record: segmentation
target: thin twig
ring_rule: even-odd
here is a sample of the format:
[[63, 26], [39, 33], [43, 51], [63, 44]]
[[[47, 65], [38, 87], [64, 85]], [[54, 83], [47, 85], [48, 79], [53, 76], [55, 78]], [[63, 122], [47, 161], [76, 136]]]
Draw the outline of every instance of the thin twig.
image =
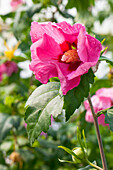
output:
[[103, 167], [104, 170], [107, 170], [107, 166], [105, 157], [103, 147], [102, 140], [100, 134], [98, 123], [96, 115], [94, 111], [94, 110], [91, 100], [90, 95], [89, 93], [88, 100], [90, 106], [94, 121], [94, 123], [96, 130], [98, 142], [100, 151], [101, 158]]

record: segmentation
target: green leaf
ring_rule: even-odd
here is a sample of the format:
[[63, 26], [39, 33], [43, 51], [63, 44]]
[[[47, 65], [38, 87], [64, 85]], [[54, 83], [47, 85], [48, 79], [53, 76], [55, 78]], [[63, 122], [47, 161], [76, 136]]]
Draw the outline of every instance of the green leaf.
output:
[[25, 120], [27, 124], [28, 137], [29, 137], [30, 144], [34, 144], [33, 143], [38, 137], [42, 131], [47, 132], [48, 128], [49, 130], [49, 126], [51, 123], [51, 116], [52, 114], [55, 119], [59, 114], [61, 114], [63, 106], [63, 97], [59, 82], [51, 82], [45, 85], [42, 85], [36, 89], [35, 90], [29, 98], [26, 104], [28, 107], [25, 114]]
[[81, 133], [78, 127], [77, 128], [77, 138], [81, 148], [85, 157], [86, 157], [86, 154], [84, 148], [83, 143], [81, 139]]
[[84, 141], [84, 147], [87, 149], [86, 139], [84, 129], [82, 130], [82, 134]]
[[81, 80], [79, 86], [76, 87], [68, 92], [64, 97], [64, 108], [66, 111], [66, 119], [67, 121], [74, 112], [80, 105], [81, 103], [84, 99], [84, 97], [87, 97], [89, 92], [89, 86], [90, 88], [89, 84], [91, 83], [91, 85], [94, 81], [94, 75], [92, 70], [90, 69], [87, 74], [84, 74], [81, 78]]
[[111, 65], [112, 67], [113, 65], [113, 59], [108, 58], [104, 56], [100, 56], [99, 61], [105, 61]]
[[16, 116], [11, 116], [4, 113], [5, 114], [0, 113], [0, 142], [7, 136], [11, 129], [15, 127], [15, 128], [19, 128], [18, 127], [20, 124], [20, 117]]
[[28, 60], [28, 59], [26, 55], [22, 55], [24, 56], [16, 56], [11, 60], [17, 63], [18, 62], [20, 62]]
[[110, 127], [110, 130], [113, 131], [113, 105], [112, 107], [106, 110], [105, 115], [105, 123], [108, 123]]

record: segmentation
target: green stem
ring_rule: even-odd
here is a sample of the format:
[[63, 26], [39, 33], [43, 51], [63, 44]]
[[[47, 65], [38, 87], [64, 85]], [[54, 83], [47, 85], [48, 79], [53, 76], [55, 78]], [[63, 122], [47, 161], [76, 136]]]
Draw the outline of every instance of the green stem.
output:
[[99, 146], [101, 158], [103, 167], [104, 170], [107, 170], [107, 166], [105, 157], [103, 147], [102, 141], [99, 129], [99, 127], [96, 115], [94, 111], [94, 110], [91, 100], [90, 95], [89, 93], [88, 100], [90, 106], [94, 121], [95, 128], [96, 128], [97, 137]]
[[86, 160], [89, 165], [99, 170], [104, 170], [102, 168], [92, 163], [88, 160]]

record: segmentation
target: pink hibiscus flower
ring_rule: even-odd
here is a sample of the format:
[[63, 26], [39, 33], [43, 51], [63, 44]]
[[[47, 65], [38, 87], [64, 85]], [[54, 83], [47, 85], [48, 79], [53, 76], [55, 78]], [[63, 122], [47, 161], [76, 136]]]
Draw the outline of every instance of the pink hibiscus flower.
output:
[[49, 78], [53, 77], [57, 77], [60, 79], [62, 91], [64, 95], [70, 90], [79, 85], [81, 75], [82, 75], [88, 72], [89, 68], [90, 68], [96, 64], [99, 58], [102, 47], [101, 43], [96, 39], [88, 34], [85, 29], [85, 27], [81, 24], [76, 23], [72, 26], [66, 22], [56, 23], [42, 23], [40, 24], [36, 22], [32, 22], [30, 36], [31, 34], [31, 39], [33, 43], [31, 47], [31, 56], [32, 60], [31, 62], [30, 69], [34, 72], [36, 79], [37, 79], [42, 83], [46, 84], [47, 83]]
[[[113, 88], [102, 88], [98, 90], [97, 89], [96, 95], [92, 96], [91, 99], [94, 109], [95, 113], [99, 112], [100, 111], [108, 108], [112, 106], [113, 106]], [[93, 122], [93, 118], [90, 107], [87, 99], [84, 103], [85, 109], [87, 110], [86, 115], [85, 117], [86, 121], [91, 122]], [[105, 116], [103, 113], [102, 115], [98, 117], [98, 123], [104, 126], [110, 126], [107, 124], [105, 124]]]
[[23, 0], [11, 0], [11, 4], [10, 2], [11, 7], [15, 10], [17, 7], [23, 3]]

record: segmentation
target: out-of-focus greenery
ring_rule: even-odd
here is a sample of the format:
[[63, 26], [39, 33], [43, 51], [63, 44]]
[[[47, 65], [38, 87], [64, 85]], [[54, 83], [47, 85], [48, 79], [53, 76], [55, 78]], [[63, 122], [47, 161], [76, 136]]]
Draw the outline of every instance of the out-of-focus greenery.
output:
[[[59, 117], [53, 125], [49, 130], [46, 136], [40, 136], [38, 140], [34, 142], [32, 148], [29, 143], [27, 134], [26, 129], [24, 125], [25, 104], [29, 96], [34, 90], [36, 87], [40, 86], [41, 83], [32, 76], [29, 78], [22, 78], [19, 74], [23, 70], [19, 68], [17, 73], [13, 73], [10, 77], [4, 75], [3, 79], [0, 83], [0, 170], [16, 170], [20, 169], [25, 170], [66, 170], [70, 169], [74, 170], [88, 165], [83, 164], [77, 165], [59, 162], [58, 158], [72, 161], [72, 157], [57, 146], [61, 145], [72, 149], [80, 145], [77, 140], [77, 125], [80, 130], [84, 129], [85, 131], [87, 142], [88, 147], [89, 159], [92, 163], [95, 159], [96, 163], [101, 166], [100, 154], [99, 153], [98, 145], [93, 124], [85, 122], [85, 112], [83, 108], [80, 108], [65, 124], [63, 120], [63, 115]], [[109, 47], [108, 50], [113, 54], [113, 37], [111, 33], [105, 34], [98, 34], [94, 32], [94, 23], [98, 21], [101, 25], [108, 18], [112, 17], [113, 13], [113, 0], [67, 0], [32, 0], [33, 4], [29, 7], [26, 3], [20, 6], [16, 10], [1, 16], [0, 25], [0, 31], [1, 43], [3, 47], [3, 40], [10, 40], [10, 37], [15, 37], [17, 41], [21, 41], [19, 48], [21, 52], [19, 56], [16, 56], [11, 60], [16, 62], [17, 64], [24, 61], [31, 60], [30, 53], [30, 47], [31, 43], [30, 34], [30, 26], [32, 21], [44, 22], [47, 21], [57, 22], [66, 20], [71, 23], [80, 22], [85, 24], [87, 30], [91, 35], [95, 35], [100, 41], [104, 38], [106, 38], [104, 45]], [[113, 163], [112, 159], [113, 151], [113, 133], [106, 127], [100, 126], [100, 130], [103, 141], [104, 148], [107, 161], [108, 165], [108, 169], [113, 169]], [[110, 65], [110, 73], [101, 79], [95, 78], [95, 82], [90, 90], [93, 95], [99, 88], [106, 87], [111, 87], [113, 82], [113, 72]], [[106, 2], [106, 8], [94, 12], [99, 4]], [[0, 56], [3, 56], [4, 50], [0, 50]], [[8, 59], [0, 59], [0, 63], [4, 63], [3, 62]]]

